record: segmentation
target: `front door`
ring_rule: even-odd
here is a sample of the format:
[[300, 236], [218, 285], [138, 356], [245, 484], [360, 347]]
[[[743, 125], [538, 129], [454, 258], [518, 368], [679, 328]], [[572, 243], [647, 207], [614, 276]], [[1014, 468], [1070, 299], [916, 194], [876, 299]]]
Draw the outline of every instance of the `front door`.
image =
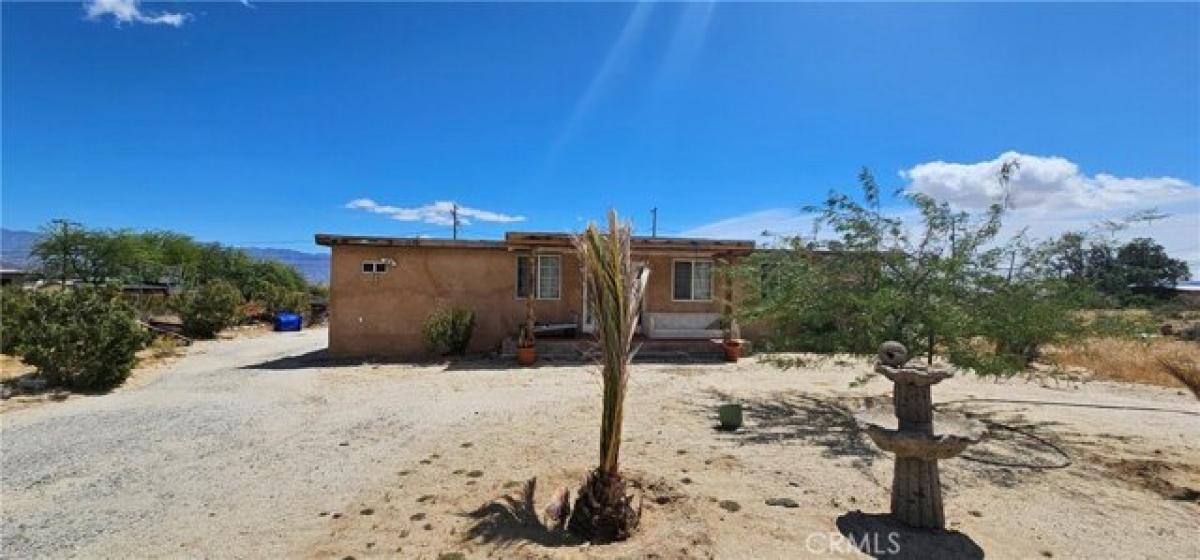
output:
[[[593, 313], [588, 294], [588, 283], [585, 275], [583, 285], [583, 295], [582, 302], [583, 310], [582, 314], [583, 318], [582, 330], [589, 333], [594, 332], [595, 324]], [[638, 310], [639, 316], [635, 333], [643, 333], [644, 312], [646, 303], [645, 295]], [[634, 262], [635, 274], [640, 275], [647, 267], [646, 262]]]

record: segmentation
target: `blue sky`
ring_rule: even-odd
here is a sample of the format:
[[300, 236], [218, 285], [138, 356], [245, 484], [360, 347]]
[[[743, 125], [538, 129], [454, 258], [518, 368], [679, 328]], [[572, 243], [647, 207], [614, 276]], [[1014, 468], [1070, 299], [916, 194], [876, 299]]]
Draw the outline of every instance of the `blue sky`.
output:
[[1200, 5], [683, 5], [146, 3], [106, 0], [97, 3], [3, 4], [3, 226], [28, 230], [58, 216], [100, 227], [168, 228], [223, 242], [313, 250], [313, 232], [448, 236], [438, 201], [453, 201], [475, 211], [463, 235], [489, 238], [510, 229], [571, 231], [615, 206], [648, 233], [650, 208], [659, 207], [660, 233], [747, 237], [768, 228], [783, 234], [808, 230], [798, 207], [819, 201], [830, 188], [852, 188], [858, 167], [869, 165], [887, 186], [934, 192], [970, 209], [987, 203], [991, 170], [1009, 150], [1026, 163], [1015, 185], [1025, 196], [1012, 221], [1046, 234], [1154, 205], [1174, 216], [1151, 226], [1173, 251], [1200, 262]]

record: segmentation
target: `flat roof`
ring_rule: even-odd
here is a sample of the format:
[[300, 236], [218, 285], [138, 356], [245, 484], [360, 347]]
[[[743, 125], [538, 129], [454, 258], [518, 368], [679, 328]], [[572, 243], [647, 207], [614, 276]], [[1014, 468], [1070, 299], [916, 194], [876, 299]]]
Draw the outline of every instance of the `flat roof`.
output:
[[507, 244], [503, 241], [493, 240], [460, 240], [440, 238], [364, 236], [329, 234], [317, 233], [314, 241], [319, 245], [325, 246], [344, 245], [377, 246], [426, 247], [453, 248], [506, 248]]
[[[455, 248], [501, 248], [570, 246], [572, 234], [555, 232], [506, 232], [504, 240], [460, 240], [440, 238], [360, 236], [319, 233], [315, 235], [316, 244], [324, 246], [345, 245]], [[755, 242], [746, 240], [670, 237], [633, 236], [633, 249], [641, 250], [720, 251], [742, 253], [749, 253], [755, 249]]]

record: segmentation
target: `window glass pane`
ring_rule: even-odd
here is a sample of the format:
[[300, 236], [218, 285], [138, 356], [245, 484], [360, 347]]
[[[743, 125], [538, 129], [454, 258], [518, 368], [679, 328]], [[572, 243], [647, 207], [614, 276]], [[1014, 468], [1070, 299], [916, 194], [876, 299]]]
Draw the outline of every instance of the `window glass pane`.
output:
[[711, 262], [698, 261], [693, 264], [693, 299], [698, 300], [709, 300], [712, 296], [712, 289], [713, 271]]
[[559, 292], [560, 284], [560, 258], [557, 256], [539, 256], [538, 285], [538, 298], [543, 299], [558, 299], [560, 296]]
[[685, 300], [692, 299], [692, 263], [689, 261], [675, 261], [673, 275], [673, 299], [680, 300]]
[[530, 290], [532, 283], [531, 257], [525, 256], [517, 256], [517, 297], [522, 298], [526, 298], [530, 296]]
[[374, 263], [365, 260], [362, 264], [362, 273], [370, 273], [374, 272]]

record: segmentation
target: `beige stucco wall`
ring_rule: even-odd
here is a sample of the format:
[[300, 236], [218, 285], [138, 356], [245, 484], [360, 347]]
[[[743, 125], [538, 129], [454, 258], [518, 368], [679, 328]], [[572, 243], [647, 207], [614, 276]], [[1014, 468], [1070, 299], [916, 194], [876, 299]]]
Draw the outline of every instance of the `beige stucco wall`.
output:
[[714, 274], [713, 297], [710, 301], [673, 301], [673, 261], [677, 259], [713, 260], [702, 254], [682, 254], [678, 255], [658, 254], [645, 255], [633, 253], [632, 257], [634, 261], [646, 263], [651, 272], [644, 308], [646, 312], [689, 313], [719, 313], [722, 309], [722, 300], [725, 296], [725, 289], [719, 269], [714, 260]]
[[[471, 351], [484, 352], [498, 349], [504, 337], [515, 335], [517, 327], [524, 316], [524, 301], [516, 298], [516, 253], [500, 248], [383, 247], [336, 245], [332, 250], [330, 292], [329, 349], [334, 356], [377, 356], [416, 357], [424, 354], [421, 330], [425, 318], [440, 306], [461, 306], [475, 310], [477, 322], [471, 345]], [[557, 300], [535, 300], [535, 313], [539, 322], [576, 322], [582, 296], [577, 262], [572, 254], [563, 254], [561, 298]], [[384, 274], [365, 274], [361, 272], [362, 261], [387, 258], [397, 263]]]
[[[332, 250], [330, 291], [329, 350], [335, 356], [383, 356], [413, 358], [424, 356], [421, 329], [426, 317], [440, 306], [461, 306], [475, 310], [477, 322], [470, 347], [473, 352], [497, 351], [505, 338], [514, 336], [524, 316], [524, 300], [516, 298], [516, 258], [519, 253], [503, 248], [454, 248], [335, 245]], [[673, 312], [720, 313], [724, 288], [718, 272], [712, 302], [672, 301], [672, 259], [704, 256], [698, 255], [634, 254], [634, 260], [647, 263], [652, 272], [645, 307], [646, 312]], [[534, 306], [537, 322], [578, 323], [583, 293], [578, 260], [570, 250], [539, 250], [543, 253], [560, 253], [562, 260], [561, 294], [558, 300], [535, 300]], [[363, 260], [391, 259], [397, 264], [384, 274], [365, 274], [360, 271]]]

